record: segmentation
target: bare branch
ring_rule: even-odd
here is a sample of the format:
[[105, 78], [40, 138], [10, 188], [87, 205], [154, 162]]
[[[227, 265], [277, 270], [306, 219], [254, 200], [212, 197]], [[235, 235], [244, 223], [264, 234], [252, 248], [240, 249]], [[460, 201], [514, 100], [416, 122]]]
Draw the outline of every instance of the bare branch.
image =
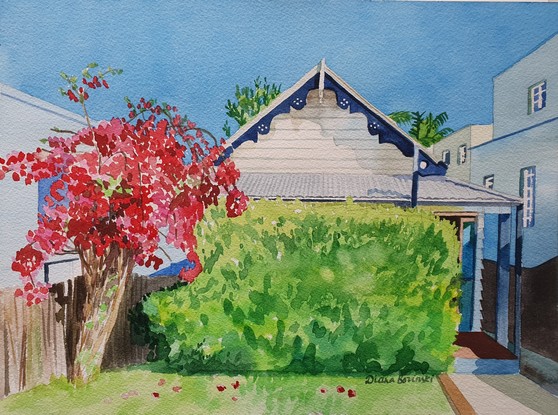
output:
[[62, 129], [56, 128], [58, 127], [54, 127], [49, 130], [59, 133], [64, 133], [73, 134], [73, 135], [77, 134], [77, 132], [70, 130]]
[[159, 246], [158, 250], [159, 248], [169, 260], [172, 264], [172, 259], [168, 253], [163, 248]]

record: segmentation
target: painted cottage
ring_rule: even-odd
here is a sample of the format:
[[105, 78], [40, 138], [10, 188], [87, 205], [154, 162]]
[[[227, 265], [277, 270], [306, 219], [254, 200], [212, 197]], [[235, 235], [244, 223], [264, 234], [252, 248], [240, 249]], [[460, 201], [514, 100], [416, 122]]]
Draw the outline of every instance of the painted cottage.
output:
[[[461, 312], [462, 320], [459, 329], [458, 344], [462, 346], [456, 365], [458, 371], [480, 373], [516, 373], [518, 369], [519, 332], [518, 291], [514, 289], [519, 274], [510, 273], [510, 259], [520, 256], [521, 249], [510, 251], [511, 241], [520, 238], [520, 230], [512, 222], [512, 218], [521, 217], [521, 200], [486, 188], [446, 177], [447, 166], [433, 157], [390, 119], [360, 95], [322, 61], [301, 78], [294, 86], [284, 92], [267, 108], [233, 135], [227, 142], [227, 155], [233, 158], [242, 173], [238, 185], [250, 198], [267, 198], [298, 199], [306, 201], [341, 201], [351, 198], [356, 202], [377, 203], [391, 203], [402, 206], [427, 206], [440, 217], [455, 224], [461, 244], [461, 260], [463, 271]], [[483, 244], [486, 238], [496, 241], [498, 257], [495, 281], [482, 281]], [[499, 225], [497, 234], [484, 235], [484, 219], [486, 214], [495, 215]], [[493, 304], [487, 304], [486, 287], [497, 287]], [[487, 319], [494, 321], [493, 332], [481, 332], [482, 321]]]

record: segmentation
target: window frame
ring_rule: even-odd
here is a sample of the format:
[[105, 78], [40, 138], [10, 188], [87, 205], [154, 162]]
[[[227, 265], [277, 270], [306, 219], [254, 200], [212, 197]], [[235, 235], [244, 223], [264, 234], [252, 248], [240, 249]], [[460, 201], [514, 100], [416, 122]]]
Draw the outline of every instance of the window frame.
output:
[[[467, 150], [467, 145], [465, 144], [463, 144], [458, 147], [457, 162], [457, 164], [460, 165], [466, 164], [467, 160], [467, 155], [468, 157]], [[462, 151], [463, 149], [463, 153], [462, 155]]]
[[[546, 107], [547, 83], [546, 78], [529, 86], [528, 91], [528, 114], [530, 115], [534, 113], [542, 111]], [[537, 92], [541, 97], [535, 101], [534, 97]], [[535, 103], [540, 102], [541, 107], [535, 107]], [[536, 91], [537, 87], [542, 89], [540, 91]]]
[[[493, 190], [494, 188], [494, 180], [495, 176], [494, 174], [490, 174], [483, 177], [483, 187], [487, 188], [485, 189], [489, 189]], [[487, 184], [490, 179], [492, 181], [488, 187]]]
[[450, 165], [451, 161], [451, 151], [448, 149], [442, 151], [442, 161], [448, 166]]
[[529, 166], [520, 169], [519, 182], [519, 195], [523, 200], [523, 227], [527, 228], [535, 226], [536, 200], [536, 166]]

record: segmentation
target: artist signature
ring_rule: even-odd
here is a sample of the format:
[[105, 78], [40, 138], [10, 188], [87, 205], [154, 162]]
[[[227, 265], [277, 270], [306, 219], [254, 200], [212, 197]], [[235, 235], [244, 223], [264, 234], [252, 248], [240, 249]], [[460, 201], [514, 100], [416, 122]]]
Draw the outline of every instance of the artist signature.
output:
[[432, 383], [434, 377], [430, 375], [409, 375], [405, 376], [401, 375], [397, 376], [386, 376], [368, 375], [365, 380], [365, 384], [395, 384], [418, 383]]

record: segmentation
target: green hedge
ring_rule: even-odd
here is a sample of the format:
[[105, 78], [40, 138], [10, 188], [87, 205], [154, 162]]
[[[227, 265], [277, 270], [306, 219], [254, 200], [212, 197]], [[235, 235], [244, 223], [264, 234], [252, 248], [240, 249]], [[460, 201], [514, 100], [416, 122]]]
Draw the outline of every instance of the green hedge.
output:
[[355, 373], [436, 373], [447, 371], [452, 362], [453, 344], [460, 316], [457, 309], [459, 290], [458, 242], [453, 227], [422, 210], [350, 203], [312, 203], [273, 201], [252, 201], [248, 210], [239, 218], [227, 219], [223, 210], [213, 208], [198, 230], [199, 242], [198, 250], [205, 270], [193, 284], [151, 294], [133, 313], [134, 330], [138, 343], [151, 344], [150, 359], [165, 359], [173, 370], [189, 373], [204, 371], [286, 371], [315, 374], [320, 372]]

